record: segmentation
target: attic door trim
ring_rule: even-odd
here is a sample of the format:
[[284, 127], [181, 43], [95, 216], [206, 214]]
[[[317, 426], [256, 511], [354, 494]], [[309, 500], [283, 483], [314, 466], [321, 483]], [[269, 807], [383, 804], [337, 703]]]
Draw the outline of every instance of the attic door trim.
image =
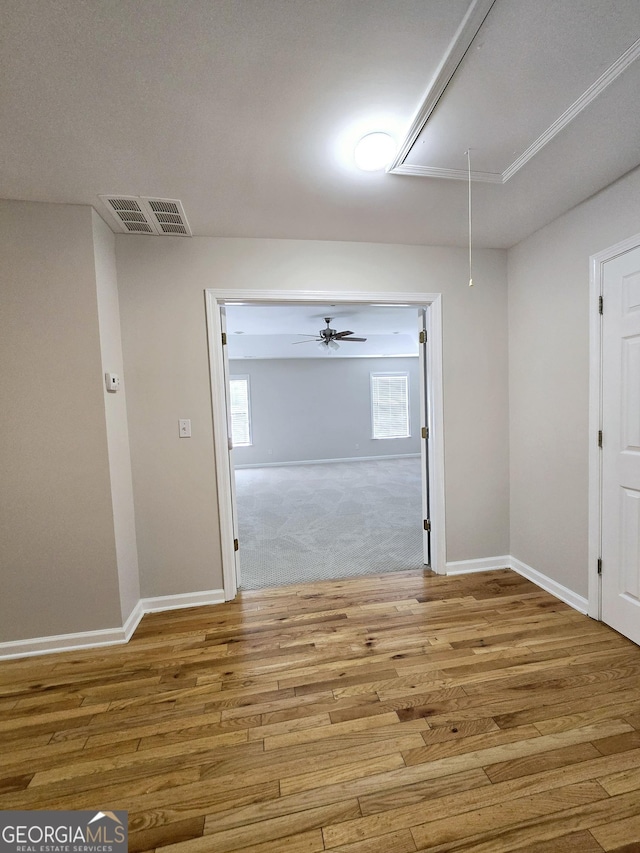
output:
[[341, 292], [277, 290], [205, 289], [205, 297], [209, 358], [215, 459], [224, 592], [226, 600], [232, 600], [237, 594], [233, 532], [233, 507], [224, 381], [224, 366], [221, 342], [222, 332], [220, 310], [225, 304], [241, 302], [266, 305], [328, 303], [334, 304], [389, 305], [403, 304], [409, 307], [426, 308], [427, 338], [429, 350], [427, 364], [427, 376], [429, 392], [429, 451], [430, 455], [429, 484], [431, 499], [431, 569], [438, 575], [446, 575], [445, 478], [443, 400], [442, 315], [442, 293]]

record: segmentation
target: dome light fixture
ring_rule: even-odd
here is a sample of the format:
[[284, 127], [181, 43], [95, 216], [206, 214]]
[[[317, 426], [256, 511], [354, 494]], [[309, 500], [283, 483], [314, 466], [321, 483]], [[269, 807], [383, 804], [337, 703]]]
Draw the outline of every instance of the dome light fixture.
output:
[[371, 132], [362, 137], [356, 145], [354, 151], [354, 159], [357, 167], [365, 171], [378, 171], [387, 167], [392, 160], [396, 152], [396, 142], [389, 134], [382, 132]]

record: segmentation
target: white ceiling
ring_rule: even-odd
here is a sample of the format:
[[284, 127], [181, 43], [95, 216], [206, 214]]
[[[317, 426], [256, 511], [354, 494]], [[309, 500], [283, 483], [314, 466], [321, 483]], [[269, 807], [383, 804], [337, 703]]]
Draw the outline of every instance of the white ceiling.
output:
[[[233, 359], [250, 358], [340, 358], [418, 356], [418, 311], [416, 307], [396, 306], [307, 304], [303, 305], [240, 305], [228, 304], [225, 309], [229, 358]], [[337, 331], [351, 330], [356, 337], [367, 337], [365, 342], [341, 342], [337, 351], [320, 348], [311, 336], [318, 336], [319, 330], [326, 327], [326, 317], [332, 318], [330, 326]]]
[[[3, 0], [0, 10], [0, 198], [91, 204], [116, 228], [101, 206], [100, 193], [181, 199], [194, 235], [272, 237], [461, 245], [467, 240], [467, 187], [463, 178], [468, 147], [472, 152], [475, 243], [479, 246], [508, 247], [640, 163], [640, 110], [636, 109], [640, 78], [640, 2], [634, 0], [252, 0]], [[389, 130], [404, 147], [396, 170], [424, 174], [362, 173], [352, 163], [352, 146], [361, 135], [372, 130]]]

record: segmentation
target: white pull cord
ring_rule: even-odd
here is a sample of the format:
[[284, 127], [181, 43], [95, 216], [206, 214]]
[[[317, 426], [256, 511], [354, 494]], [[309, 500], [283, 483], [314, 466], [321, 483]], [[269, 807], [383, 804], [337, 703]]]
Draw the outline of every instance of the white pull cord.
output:
[[473, 287], [472, 268], [472, 199], [471, 176], [471, 172], [470, 149], [467, 149], [468, 171], [468, 225], [469, 247], [469, 287]]

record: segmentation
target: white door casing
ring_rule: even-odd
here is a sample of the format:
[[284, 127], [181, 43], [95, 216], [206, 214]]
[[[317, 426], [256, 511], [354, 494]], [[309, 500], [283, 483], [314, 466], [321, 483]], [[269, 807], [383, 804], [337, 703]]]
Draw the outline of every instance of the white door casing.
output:
[[217, 305], [213, 308], [207, 291], [205, 305], [206, 312], [212, 405], [212, 412], [217, 485], [221, 551], [225, 600], [233, 600], [237, 594], [238, 574], [238, 552], [235, 547], [235, 541], [237, 537], [237, 516], [235, 504], [235, 479], [233, 475], [231, 443], [231, 431], [228, 419], [228, 361], [222, 342], [223, 333], [226, 334], [224, 309]]
[[[230, 480], [232, 529], [234, 545], [234, 563], [236, 583], [236, 591], [241, 583], [241, 564], [237, 546], [239, 541], [238, 520], [236, 501], [236, 485], [235, 478], [231, 415], [230, 394], [230, 371], [227, 346], [221, 346], [224, 381], [224, 388], [228, 458]], [[222, 305], [220, 309], [221, 333], [226, 338], [227, 329], [226, 324], [226, 309]]]
[[236, 511], [229, 448], [230, 429], [227, 422], [225, 356], [221, 343], [223, 322], [220, 309], [224, 304], [243, 303], [268, 305], [285, 304], [367, 304], [416, 306], [425, 308], [428, 340], [427, 387], [430, 436], [428, 444], [429, 462], [428, 484], [431, 520], [431, 569], [439, 574], [446, 574], [445, 504], [442, 348], [442, 294], [288, 291], [228, 290], [206, 289], [205, 302], [209, 348], [210, 375], [217, 488], [219, 509], [222, 567], [226, 601], [233, 599], [237, 592], [237, 555], [234, 549]]
[[605, 262], [603, 271], [602, 368], [602, 558], [601, 609], [603, 621], [640, 645], [640, 246]]
[[430, 464], [429, 440], [430, 430], [430, 411], [428, 375], [429, 351], [428, 353], [429, 341], [427, 315], [427, 308], [418, 308], [419, 366], [420, 420], [421, 430], [426, 430], [426, 436], [422, 432], [420, 444], [421, 468], [422, 473], [421, 482], [423, 519], [428, 522], [423, 531], [423, 564], [430, 566], [431, 560], [431, 554], [429, 472]]

